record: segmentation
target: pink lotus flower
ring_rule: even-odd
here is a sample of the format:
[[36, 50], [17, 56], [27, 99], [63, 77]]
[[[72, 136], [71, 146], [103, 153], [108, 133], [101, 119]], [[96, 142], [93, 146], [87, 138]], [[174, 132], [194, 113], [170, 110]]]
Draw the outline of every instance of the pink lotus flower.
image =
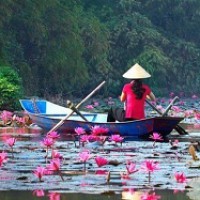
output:
[[196, 120], [200, 120], [200, 112], [194, 112], [194, 116]]
[[130, 174], [134, 173], [138, 171], [138, 169], [136, 169], [136, 164], [131, 162], [127, 162], [126, 167], [128, 175], [129, 174]]
[[148, 194], [150, 193], [144, 193], [143, 195], [142, 193], [141, 200], [157, 200], [161, 199], [161, 196], [157, 195], [154, 193]]
[[58, 151], [54, 150], [52, 150], [52, 158], [54, 159], [58, 158], [59, 159], [63, 159], [63, 157]]
[[4, 163], [7, 161], [7, 153], [3, 152], [1, 153], [0, 154], [0, 168], [3, 164]]
[[144, 161], [144, 162], [141, 166], [141, 170], [143, 170], [147, 172], [149, 176], [148, 177], [149, 183], [151, 179], [151, 173], [154, 172], [154, 171], [159, 169], [158, 164], [159, 163], [152, 161], [154, 160], [148, 160]]
[[95, 101], [97, 102], [94, 102], [94, 106], [96, 107], [99, 106], [99, 102]]
[[157, 141], [162, 141], [163, 140], [162, 136], [158, 133], [154, 132], [152, 135], [151, 134], [149, 138], [154, 140], [153, 147], [155, 147], [156, 140]]
[[13, 113], [9, 111], [4, 110], [1, 114], [0, 117], [1, 119], [4, 123], [5, 125], [8, 121], [12, 120], [12, 117]]
[[92, 135], [96, 135], [97, 136], [98, 135], [107, 134], [109, 130], [108, 129], [108, 128], [103, 127], [96, 125], [91, 128], [92, 134]]
[[2, 152], [1, 151], [0, 156], [1, 159], [6, 161], [7, 159], [7, 153], [6, 152]]
[[51, 139], [55, 140], [60, 138], [60, 134], [56, 133], [58, 132], [52, 131], [54, 132], [50, 132], [47, 134], [47, 138], [51, 138]]
[[181, 108], [177, 106], [172, 106], [171, 109], [175, 112], [177, 113], [182, 112]]
[[187, 181], [186, 177], [183, 172], [181, 173], [176, 172], [174, 176], [177, 182], [180, 183], [185, 183]]
[[47, 168], [48, 170], [53, 171], [59, 171], [61, 166], [61, 163], [59, 159], [52, 159], [50, 163]]
[[101, 167], [108, 164], [108, 160], [102, 157], [98, 156], [96, 158], [95, 156], [96, 165], [97, 163], [98, 167]]
[[60, 194], [56, 192], [51, 192], [48, 194], [49, 200], [60, 200]]
[[125, 139], [119, 135], [115, 134], [113, 135], [108, 139], [111, 141], [113, 141], [117, 143], [123, 143], [121, 142]]
[[99, 140], [98, 139], [98, 137], [94, 135], [88, 135], [88, 141], [91, 142]]
[[107, 138], [107, 136], [101, 136], [89, 135], [88, 138], [89, 143], [90, 142], [99, 141], [101, 145], [102, 143], [102, 146], [105, 142]]
[[141, 169], [145, 170], [147, 172], [154, 172], [154, 171], [159, 169], [158, 165], [160, 165], [158, 163], [152, 160], [145, 160], [141, 167]]
[[85, 162], [91, 158], [91, 155], [89, 151], [84, 151], [80, 153], [79, 154], [79, 158], [81, 162]]
[[42, 142], [41, 143], [42, 145], [47, 147], [49, 148], [53, 147], [51, 146], [56, 142], [51, 138], [44, 138]]
[[52, 147], [55, 142], [52, 138], [44, 138], [42, 142], [41, 143], [42, 145], [46, 147], [46, 159], [48, 156], [48, 149]]
[[150, 137], [152, 139], [156, 141], [160, 141], [158, 140], [162, 141], [163, 140], [162, 136], [158, 133], [154, 132]]
[[92, 142], [97, 141], [102, 141], [104, 140], [99, 137], [94, 135], [83, 135], [80, 137], [80, 141], [82, 144], [83, 147], [84, 145], [84, 143]]
[[185, 102], [181, 100], [179, 103], [179, 105], [184, 106], [185, 104]]
[[166, 101], [163, 97], [160, 101], [162, 104], [166, 102]]
[[84, 171], [86, 171], [86, 163], [91, 157], [91, 155], [89, 151], [84, 151], [80, 153], [79, 152], [79, 157], [80, 161], [84, 163]]
[[75, 128], [75, 131], [78, 136], [82, 135], [86, 133], [84, 128], [80, 127], [76, 127], [78, 128]]
[[193, 96], [192, 94], [192, 99], [197, 99], [198, 97], [198, 96], [194, 94]]
[[192, 110], [187, 110], [184, 112], [185, 116], [184, 117], [188, 118], [189, 117], [193, 117], [194, 113], [194, 111]]
[[7, 143], [11, 148], [15, 145], [16, 139], [17, 138], [12, 137], [5, 140], [6, 145]]
[[60, 159], [52, 159], [50, 163], [47, 167], [48, 170], [50, 171], [57, 172], [63, 181], [64, 181], [63, 177], [60, 170], [61, 166], [61, 162]]
[[40, 183], [42, 180], [43, 174], [44, 176], [47, 172], [46, 168], [39, 166], [36, 168], [37, 169], [33, 171], [33, 174], [39, 179]]
[[[88, 135], [81, 135], [80, 138], [80, 140], [79, 140], [82, 144], [83, 147], [85, 143], [89, 142], [89, 138]], [[80, 144], [79, 143], [79, 145], [80, 145]]]
[[20, 117], [16, 116], [15, 119], [16, 122], [20, 125], [24, 125], [25, 123], [25, 118]]
[[14, 157], [13, 152], [13, 146], [15, 145], [16, 139], [17, 138], [12, 137], [7, 139], [6, 138], [5, 143], [11, 147], [12, 153], [12, 157]]
[[94, 108], [94, 106], [92, 105], [86, 105], [85, 108], [87, 108], [89, 110], [93, 110]]
[[164, 110], [162, 106], [163, 105], [157, 105], [156, 107], [157, 109], [162, 111], [163, 110]]
[[99, 141], [103, 144], [106, 142], [107, 138], [107, 136], [98, 136], [98, 141]]
[[33, 195], [37, 197], [41, 197], [45, 196], [44, 190], [34, 190], [33, 193]]

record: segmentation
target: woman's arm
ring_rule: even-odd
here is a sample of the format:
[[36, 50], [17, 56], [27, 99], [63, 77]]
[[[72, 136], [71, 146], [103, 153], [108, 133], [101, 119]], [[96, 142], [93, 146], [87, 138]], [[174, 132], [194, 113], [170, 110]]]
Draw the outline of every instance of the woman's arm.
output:
[[126, 96], [124, 92], [122, 92], [120, 98], [121, 102], [124, 102], [126, 100]]

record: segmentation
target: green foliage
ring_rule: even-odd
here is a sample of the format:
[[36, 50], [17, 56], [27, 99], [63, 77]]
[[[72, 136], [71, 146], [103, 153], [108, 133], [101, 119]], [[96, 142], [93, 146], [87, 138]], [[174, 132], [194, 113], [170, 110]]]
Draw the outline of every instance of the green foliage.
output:
[[[125, 81], [121, 76], [125, 71], [137, 62], [153, 75], [147, 82], [153, 89], [156, 94], [165, 95], [169, 92], [173, 91], [191, 93], [200, 93], [199, 84], [199, 73], [198, 66], [200, 62], [200, 28], [199, 24], [200, 20], [200, 0], [137, 0], [61, 0], [28, 0], [24, 1], [18, 0], [0, 0], [0, 12], [2, 13], [0, 17], [0, 64], [12, 66], [14, 70], [18, 72], [21, 81], [14, 83], [21, 88], [20, 84], [23, 83], [24, 91], [26, 96], [38, 96], [45, 97], [54, 96], [59, 94], [63, 97], [71, 95], [78, 97], [83, 97], [104, 79], [108, 82], [98, 93], [105, 96], [116, 95], [118, 96]], [[13, 84], [12, 80], [8, 80], [9, 84]], [[5, 84], [6, 80], [0, 80]]]
[[[92, 90], [97, 83], [107, 79], [111, 68], [111, 66], [108, 60], [109, 44], [108, 40], [109, 34], [108, 30], [105, 25], [102, 24], [97, 17], [96, 18], [92, 11], [90, 11], [87, 15], [82, 12], [82, 13], [79, 10], [79, 14], [81, 13], [81, 16], [82, 20], [79, 26], [81, 30], [81, 36], [83, 41], [84, 49], [83, 56], [86, 61], [89, 76], [88, 79], [90, 83], [89, 87], [86, 87], [91, 90]], [[105, 85], [104, 91], [105, 93], [108, 89]]]
[[17, 109], [19, 106], [19, 99], [22, 95], [21, 79], [20, 79], [18, 75], [12, 68], [5, 66], [0, 66], [0, 110], [6, 110]]

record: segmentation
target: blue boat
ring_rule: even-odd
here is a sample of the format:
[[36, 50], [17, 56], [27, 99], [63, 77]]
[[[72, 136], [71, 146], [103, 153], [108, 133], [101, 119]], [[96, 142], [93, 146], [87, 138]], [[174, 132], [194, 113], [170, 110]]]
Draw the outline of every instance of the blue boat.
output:
[[20, 102], [22, 107], [28, 114], [33, 122], [43, 129], [48, 132], [50, 130], [55, 126], [63, 119], [63, 123], [57, 130], [58, 132], [73, 133], [75, 132], [75, 128], [80, 127], [85, 128], [86, 132], [90, 133], [92, 127], [97, 126], [103, 127], [108, 129], [108, 134], [110, 135], [115, 134], [119, 134], [123, 136], [134, 138], [148, 138], [150, 134], [154, 132], [158, 132], [164, 137], [168, 135], [179, 122], [184, 119], [180, 117], [153, 117], [140, 120], [131, 121], [125, 122], [106, 122], [107, 117], [107, 113], [97, 113], [81, 112], [88, 121], [84, 121], [78, 114], [74, 114], [68, 119], [64, 121], [65, 116], [69, 114], [72, 110], [53, 103], [45, 100], [35, 99], [34, 100], [30, 99], [21, 99]]

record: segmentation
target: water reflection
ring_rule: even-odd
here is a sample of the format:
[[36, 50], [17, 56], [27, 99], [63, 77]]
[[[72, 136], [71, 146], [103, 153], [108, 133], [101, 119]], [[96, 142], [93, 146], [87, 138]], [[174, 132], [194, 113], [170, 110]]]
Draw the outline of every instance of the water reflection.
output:
[[27, 140], [33, 140], [34, 142], [35, 138], [37, 141], [41, 139], [43, 136], [43, 130], [38, 127], [33, 128], [25, 127], [2, 127], [4, 128], [0, 128], [0, 141], [4, 141], [8, 138], [14, 136], [18, 138], [18, 140], [24, 141]]

